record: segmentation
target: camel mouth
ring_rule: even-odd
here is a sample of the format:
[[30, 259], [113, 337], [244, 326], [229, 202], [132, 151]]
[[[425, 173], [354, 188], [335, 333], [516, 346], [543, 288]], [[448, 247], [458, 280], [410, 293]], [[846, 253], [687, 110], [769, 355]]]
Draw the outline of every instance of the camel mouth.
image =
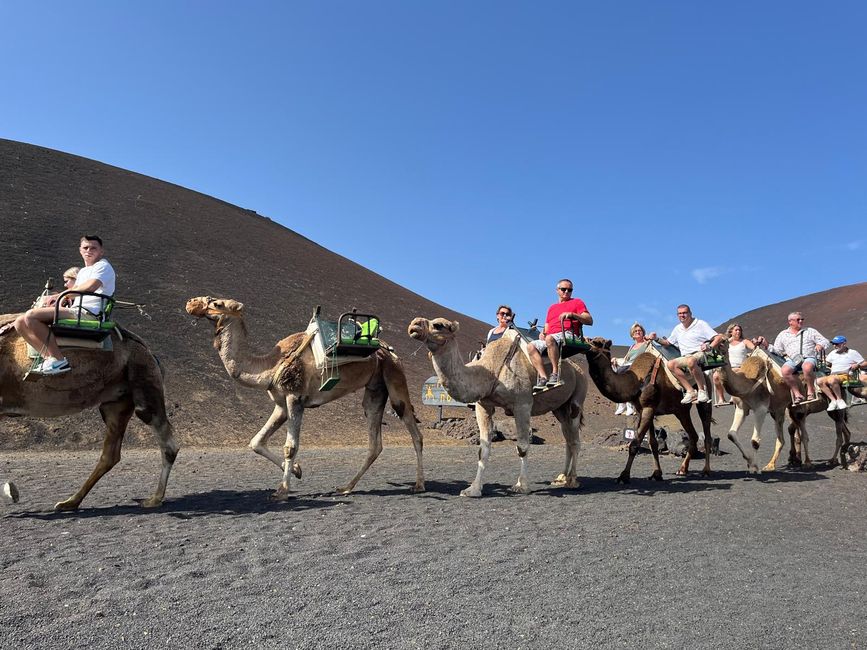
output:
[[427, 323], [426, 319], [420, 318], [415, 318], [408, 327], [407, 331], [410, 338], [420, 341], [424, 341], [427, 336]]
[[188, 300], [185, 306], [185, 309], [187, 313], [195, 317], [201, 318], [207, 315], [208, 306], [210, 302], [210, 298], [199, 297]]

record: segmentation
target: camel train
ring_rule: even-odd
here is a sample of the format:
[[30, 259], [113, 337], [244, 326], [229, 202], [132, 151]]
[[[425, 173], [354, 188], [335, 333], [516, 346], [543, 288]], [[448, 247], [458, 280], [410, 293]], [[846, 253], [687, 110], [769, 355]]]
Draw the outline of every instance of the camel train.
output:
[[[603, 338], [581, 339], [569, 358], [563, 353], [556, 384], [539, 391], [534, 368], [527, 353], [528, 337], [519, 328], [511, 327], [500, 339], [486, 346], [478, 358], [465, 364], [455, 336], [460, 324], [443, 318], [418, 318], [410, 322], [407, 335], [427, 347], [436, 374], [452, 398], [474, 405], [481, 439], [476, 476], [460, 495], [480, 498], [490, 457], [494, 410], [499, 407], [515, 419], [520, 470], [512, 492], [529, 492], [530, 417], [551, 412], [560, 424], [565, 442], [564, 470], [550, 482], [554, 486], [578, 488], [577, 465], [589, 376], [603, 396], [615, 402], [632, 404], [639, 420], [619, 482], [629, 483], [633, 463], [645, 436], [649, 438], [653, 469], [650, 480], [663, 480], [654, 417], [667, 414], [676, 416], [690, 440], [677, 474], [685, 476], [698, 452], [698, 434], [690, 415], [694, 403], [706, 441], [711, 441], [712, 406], [707, 402], [685, 402], [679, 381], [670, 371], [660, 345], [650, 345], [621, 373], [612, 368], [611, 341]], [[382, 419], [388, 401], [409, 432], [417, 462], [412, 493], [425, 491], [422, 457], [423, 442], [402, 364], [391, 348], [378, 339], [378, 319], [351, 312], [334, 322], [324, 320], [316, 310], [307, 329], [277, 341], [271, 349], [257, 354], [249, 348], [243, 304], [230, 298], [192, 297], [186, 304], [186, 313], [213, 323], [213, 344], [229, 376], [243, 386], [265, 391], [273, 403], [272, 414], [250, 441], [249, 447], [278, 467], [282, 476], [271, 498], [285, 500], [291, 491], [291, 476], [302, 477], [298, 456], [303, 410], [320, 406], [363, 389], [363, 408], [368, 427], [368, 451], [360, 470], [337, 491], [345, 495], [353, 489], [382, 451]], [[0, 416], [55, 417], [97, 407], [106, 426], [102, 451], [96, 466], [79, 490], [54, 506], [56, 510], [76, 510], [90, 490], [119, 460], [124, 431], [133, 414], [154, 429], [161, 452], [161, 468], [155, 493], [141, 502], [144, 507], [160, 506], [179, 447], [166, 413], [162, 367], [140, 337], [111, 321], [98, 345], [76, 341], [71, 330], [62, 341], [73, 370], [38, 380], [27, 376], [35, 366], [33, 352], [12, 326], [20, 314], [0, 315]], [[763, 420], [770, 413], [776, 428], [775, 449], [764, 470], [776, 470], [784, 443], [783, 423], [788, 412], [791, 447], [788, 463], [807, 467], [811, 465], [806, 417], [826, 409], [834, 420], [837, 437], [832, 463], [845, 466], [851, 436], [846, 409], [828, 409], [830, 402], [824, 395], [792, 405], [792, 390], [781, 375], [779, 361], [760, 348], [735, 371], [727, 361], [725, 340], [719, 346], [721, 362], [717, 371], [736, 408], [728, 437], [742, 454], [750, 473], [760, 472], [756, 459]], [[269, 439], [285, 423], [287, 430], [282, 456], [269, 449]], [[737, 433], [750, 413], [755, 421], [749, 446], [742, 443]], [[16, 501], [20, 495], [14, 483], [3, 484], [0, 498]], [[846, 389], [851, 396], [867, 398], [867, 388], [853, 380]], [[710, 453], [704, 453], [703, 476], [710, 473]], [[587, 371], [574, 360], [584, 355]]]

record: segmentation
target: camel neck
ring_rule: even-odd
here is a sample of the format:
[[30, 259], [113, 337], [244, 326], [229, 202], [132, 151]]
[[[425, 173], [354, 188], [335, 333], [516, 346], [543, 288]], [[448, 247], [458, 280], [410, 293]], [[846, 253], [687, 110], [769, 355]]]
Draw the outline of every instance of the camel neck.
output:
[[230, 376], [248, 387], [266, 388], [270, 385], [274, 369], [280, 359], [280, 351], [276, 347], [268, 354], [253, 354], [250, 350], [246, 326], [241, 318], [223, 316], [222, 326], [215, 340], [215, 345], [226, 370]]
[[479, 365], [463, 365], [460, 352], [457, 342], [453, 340], [432, 353], [432, 362], [437, 376], [451, 397], [465, 403], [473, 403], [492, 392], [496, 378], [490, 371]]

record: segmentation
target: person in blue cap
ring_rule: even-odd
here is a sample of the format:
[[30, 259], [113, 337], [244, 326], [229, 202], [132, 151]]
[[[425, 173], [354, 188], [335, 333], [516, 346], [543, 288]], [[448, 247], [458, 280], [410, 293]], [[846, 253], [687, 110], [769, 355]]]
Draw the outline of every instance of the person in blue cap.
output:
[[819, 379], [817, 383], [821, 391], [825, 394], [829, 401], [827, 411], [844, 410], [848, 407], [842, 396], [842, 381], [848, 378], [849, 374], [856, 371], [860, 372], [867, 368], [867, 362], [860, 353], [847, 347], [847, 338], [842, 335], [838, 335], [830, 340], [835, 349], [826, 355], [826, 360], [830, 367], [830, 374]]

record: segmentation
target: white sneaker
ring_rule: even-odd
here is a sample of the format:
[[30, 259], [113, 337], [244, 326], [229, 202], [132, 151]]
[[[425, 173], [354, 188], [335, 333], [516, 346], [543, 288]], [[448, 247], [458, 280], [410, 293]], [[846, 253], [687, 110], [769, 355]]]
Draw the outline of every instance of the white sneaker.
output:
[[51, 357], [47, 357], [39, 369], [39, 373], [46, 375], [52, 375], [61, 374], [70, 371], [71, 368], [68, 362], [65, 358], [60, 360], [55, 359]]
[[706, 390], [699, 389], [697, 395], [697, 401], [702, 403], [706, 403], [711, 401], [709, 396]]
[[830, 400], [826, 410], [829, 412], [833, 411], [838, 410], [837, 400]]
[[688, 391], [685, 395], [681, 401], [681, 404], [690, 404], [696, 401], [698, 395], [693, 391]]
[[622, 403], [618, 403], [617, 407], [614, 413], [616, 415], [620, 415], [624, 413], [626, 409], [625, 405]]
[[838, 410], [844, 410], [848, 408], [848, 406], [844, 399], [838, 399], [840, 400], [836, 400]]
[[625, 415], [628, 416], [632, 416], [636, 414], [636, 411], [631, 403], [628, 403], [626, 407]]

